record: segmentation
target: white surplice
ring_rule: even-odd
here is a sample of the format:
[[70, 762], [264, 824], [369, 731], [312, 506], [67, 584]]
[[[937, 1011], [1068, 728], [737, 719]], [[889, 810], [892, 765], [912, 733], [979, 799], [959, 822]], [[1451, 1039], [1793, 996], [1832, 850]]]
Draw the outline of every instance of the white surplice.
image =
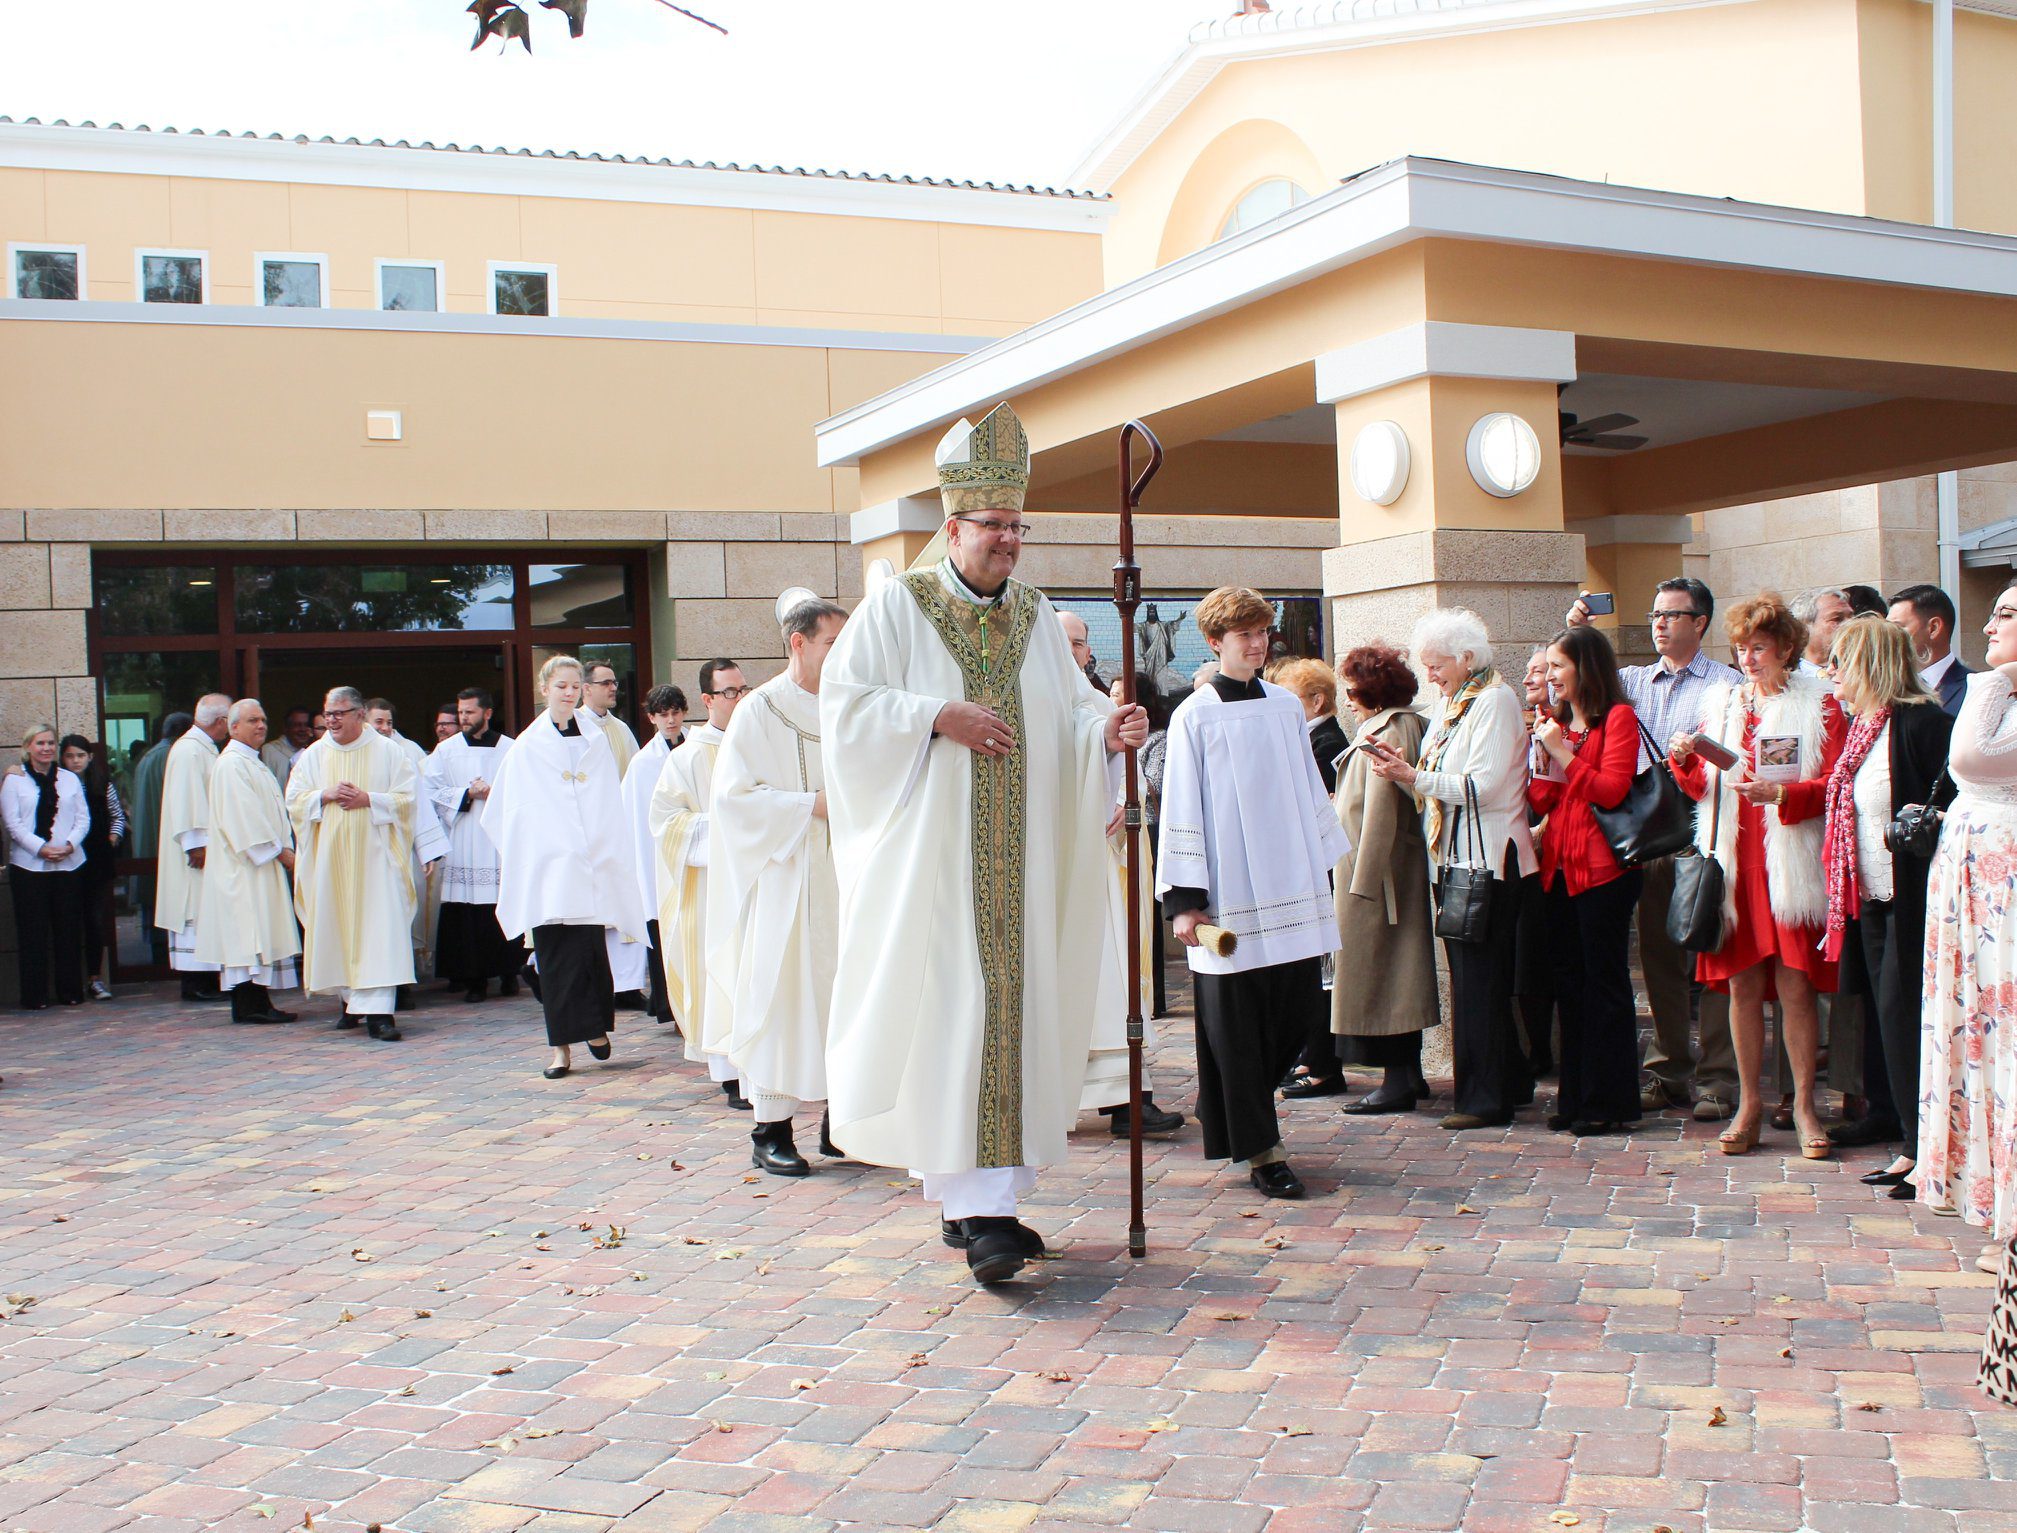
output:
[[[296, 757], [285, 796], [296, 840], [295, 907], [303, 937], [303, 984], [310, 993], [377, 991], [414, 982], [411, 928], [417, 895], [412, 878], [412, 826], [418, 787], [409, 756], [368, 727], [347, 746], [327, 734]], [[369, 794], [369, 807], [351, 811], [321, 800], [325, 791], [347, 781]], [[375, 1001], [356, 1014], [377, 1014]]]
[[630, 853], [617, 770], [606, 735], [579, 714], [578, 754], [548, 712], [535, 719], [500, 763], [481, 817], [482, 829], [499, 848], [501, 877], [496, 916], [506, 939], [520, 937], [545, 924], [597, 925], [619, 932], [636, 944], [646, 940], [643, 906], [630, 873]]
[[[705, 962], [705, 933], [713, 776], [725, 732], [705, 723], [688, 731], [686, 740], [667, 756], [648, 808], [648, 828], [654, 843], [661, 959], [675, 1022], [681, 1030], [686, 1058], [698, 1064], [710, 1059], [702, 1043], [708, 1001]], [[734, 1078], [717, 1072], [717, 1079]]]
[[[829, 1027], [829, 1090], [834, 1138], [862, 1160], [939, 1175], [1061, 1161], [1084, 1083], [1094, 1017], [1124, 1008], [1107, 925], [1112, 865], [1105, 835], [1115, 783], [1103, 742], [1107, 718], [1073, 662], [1050, 602], [1018, 581], [982, 604], [946, 565], [898, 578], [867, 599], [846, 624], [822, 671], [821, 728], [840, 901], [840, 954]], [[1014, 729], [1018, 746], [1009, 757], [985, 757], [932, 733], [946, 700], [989, 701]]]
[[214, 972], [218, 965], [201, 960], [196, 954], [203, 871], [188, 865], [188, 853], [208, 845], [210, 776], [220, 747], [203, 731], [192, 726], [169, 750], [165, 768], [159, 826], [154, 924], [169, 933], [170, 966], [182, 972]]
[[1229, 974], [1315, 957], [1338, 950], [1339, 934], [1329, 874], [1351, 848], [1310, 751], [1302, 704], [1293, 693], [1264, 681], [1262, 698], [1227, 703], [1211, 686], [1197, 689], [1175, 709], [1168, 731], [1160, 821], [1159, 896], [1176, 887], [1207, 889], [1213, 899], [1205, 918], [1237, 936], [1236, 952], [1224, 959], [1201, 945], [1185, 948], [1192, 972]]
[[657, 849], [650, 828], [650, 804], [666, 761], [675, 747], [654, 729], [652, 738], [642, 746], [625, 771], [622, 780], [622, 795], [626, 821], [630, 831], [629, 843], [633, 873], [648, 919], [658, 919]]
[[479, 778], [493, 783], [514, 740], [499, 733], [494, 744], [474, 745], [467, 735], [459, 733], [438, 744], [428, 758], [424, 779], [425, 793], [448, 835], [448, 855], [442, 870], [441, 899], [443, 903], [489, 905], [497, 904], [499, 872], [497, 848], [480, 826], [481, 800], [465, 803], [468, 787]]
[[278, 857], [295, 843], [282, 792], [267, 763], [246, 744], [232, 739], [218, 755], [210, 775], [209, 839], [203, 880], [196, 956], [224, 970], [228, 984], [249, 981], [276, 988], [290, 984], [301, 945], [287, 872]]
[[730, 721], [714, 767], [705, 942], [709, 992], [703, 1047], [734, 1062], [747, 1093], [820, 1101], [826, 1098], [825, 1041], [838, 947], [838, 897], [827, 821], [813, 816], [814, 797], [823, 789], [818, 698], [793, 682], [788, 673], [772, 678], [743, 700]]

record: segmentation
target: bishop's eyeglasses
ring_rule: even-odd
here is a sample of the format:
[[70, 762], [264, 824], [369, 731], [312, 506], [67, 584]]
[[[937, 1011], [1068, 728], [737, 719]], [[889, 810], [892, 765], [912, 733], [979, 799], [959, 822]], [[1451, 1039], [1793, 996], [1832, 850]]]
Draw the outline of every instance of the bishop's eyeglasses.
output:
[[1030, 539], [1035, 529], [1033, 525], [1025, 521], [1002, 522], [992, 518], [961, 514], [953, 519], [973, 525], [989, 533], [999, 536], [1011, 536], [1020, 541]]

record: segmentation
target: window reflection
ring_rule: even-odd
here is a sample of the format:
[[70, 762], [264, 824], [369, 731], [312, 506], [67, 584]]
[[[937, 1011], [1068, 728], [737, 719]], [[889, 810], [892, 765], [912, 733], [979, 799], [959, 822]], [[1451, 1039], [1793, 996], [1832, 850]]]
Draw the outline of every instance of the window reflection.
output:
[[217, 569], [210, 566], [182, 565], [156, 566], [100, 564], [94, 569], [94, 597], [101, 635], [119, 636], [210, 634], [218, 631]]
[[[606, 664], [616, 670], [619, 686], [613, 712], [636, 731], [638, 722], [635, 706], [638, 697], [634, 647], [628, 644], [585, 644], [574, 646], [535, 645], [532, 650], [532, 671], [535, 676], [548, 658], [558, 654], [571, 654], [584, 665], [584, 680], [588, 668]], [[545, 707], [544, 698], [534, 697], [534, 707]]]
[[513, 575], [509, 564], [411, 565], [329, 565], [242, 567], [237, 574], [236, 612], [239, 629], [251, 633], [295, 633], [502, 630], [512, 627]]
[[[1138, 693], [1146, 703], [1152, 696], [1171, 710], [1190, 692], [1196, 669], [1215, 659], [1193, 618], [1201, 596], [1166, 596], [1146, 599], [1136, 613], [1135, 642]], [[1277, 618], [1270, 639], [1269, 661], [1289, 657], [1323, 657], [1321, 599], [1299, 596], [1272, 599]], [[1111, 682], [1120, 671], [1120, 629], [1118, 612], [1110, 598], [1052, 597], [1057, 610], [1074, 613], [1086, 622], [1095, 665], [1103, 684]]]
[[626, 628], [634, 625], [634, 604], [630, 587], [630, 568], [624, 564], [533, 564], [528, 569], [532, 626], [538, 628]]

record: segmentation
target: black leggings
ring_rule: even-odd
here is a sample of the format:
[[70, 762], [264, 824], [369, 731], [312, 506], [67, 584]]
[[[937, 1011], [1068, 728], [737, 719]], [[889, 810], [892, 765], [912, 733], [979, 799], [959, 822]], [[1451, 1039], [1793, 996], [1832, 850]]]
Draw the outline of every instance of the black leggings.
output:
[[1901, 1128], [1902, 1154], [1917, 1157], [1919, 1107], [1922, 986], [1924, 955], [1924, 907], [1904, 919], [1896, 901], [1862, 901], [1858, 921], [1874, 1016], [1865, 1021], [1879, 1032], [1886, 1080]]
[[1629, 940], [1643, 875], [1636, 869], [1572, 896], [1560, 874], [1546, 893], [1547, 926], [1554, 971], [1561, 1040], [1557, 1113], [1578, 1122], [1633, 1122], [1641, 1117], [1636, 1003], [1629, 963]]

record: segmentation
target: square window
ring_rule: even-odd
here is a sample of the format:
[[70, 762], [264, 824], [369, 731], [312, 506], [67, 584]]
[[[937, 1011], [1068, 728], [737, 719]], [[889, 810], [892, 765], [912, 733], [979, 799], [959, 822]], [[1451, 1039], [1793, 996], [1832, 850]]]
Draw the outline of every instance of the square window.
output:
[[527, 317], [546, 317], [550, 314], [551, 272], [545, 269], [493, 268], [493, 313], [500, 315]]
[[386, 311], [439, 312], [440, 308], [440, 270], [435, 264], [402, 264], [386, 262], [379, 266], [380, 308]]
[[42, 248], [17, 248], [14, 252], [14, 296], [18, 298], [49, 300], [79, 300], [82, 296], [82, 253], [74, 249]]
[[201, 304], [204, 300], [204, 257], [196, 254], [142, 254], [141, 259], [141, 296], [143, 302], [157, 303]]
[[261, 302], [264, 306], [314, 308], [323, 307], [323, 262], [316, 258], [286, 256], [260, 257]]

